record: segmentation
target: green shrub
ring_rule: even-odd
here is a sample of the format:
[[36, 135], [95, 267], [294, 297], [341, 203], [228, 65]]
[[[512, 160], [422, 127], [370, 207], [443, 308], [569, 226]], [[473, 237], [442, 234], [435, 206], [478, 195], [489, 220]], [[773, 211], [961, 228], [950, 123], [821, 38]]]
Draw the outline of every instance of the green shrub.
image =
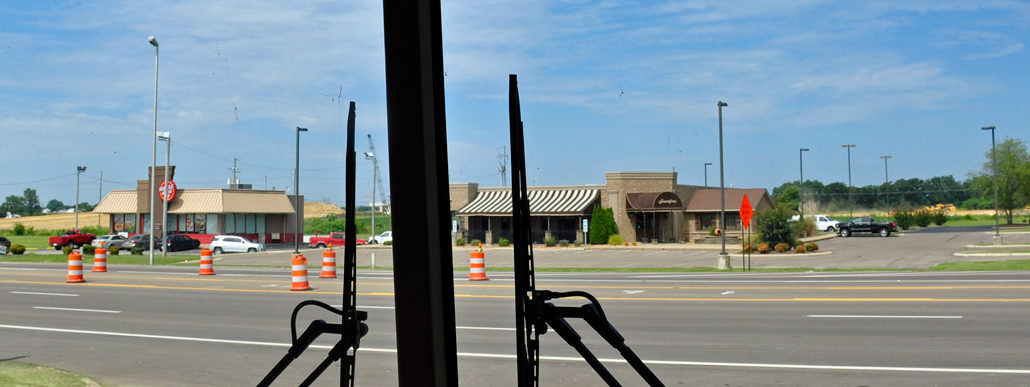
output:
[[617, 235], [613, 235], [609, 236], [608, 240], [608, 244], [614, 246], [620, 245], [624, 243], [623, 240], [620, 235], [616, 234]]
[[474, 247], [479, 247], [479, 246], [482, 242], [481, 240], [477, 239], [473, 239], [471, 243], [471, 246]]
[[555, 238], [551, 237], [547, 238], [545, 238], [544, 241], [545, 246], [549, 247], [553, 247], [557, 245], [557, 241]]
[[791, 243], [795, 238], [795, 233], [791, 226], [789, 221], [792, 215], [792, 210], [784, 206], [777, 208], [770, 208], [757, 213], [755, 219], [756, 230], [761, 234], [764, 241], [773, 246], [782, 243]]
[[86, 255], [94, 255], [96, 247], [92, 245], [84, 245], [82, 248], [82, 253]]
[[458, 238], [457, 240], [456, 238], [455, 245], [458, 246], [464, 246], [466, 243], [466, 239], [462, 238]]
[[804, 245], [805, 250], [810, 251], [817, 251], [819, 248], [818, 244], [817, 244], [814, 242], [810, 242]]
[[764, 243], [759, 246], [758, 250], [760, 254], [765, 254], [769, 252], [770, 250], [770, 248], [768, 244]]
[[383, 241], [383, 245], [390, 246], [394, 243], [391, 241], [385, 241], [384, 243]]
[[117, 246], [111, 246], [108, 250], [109, 255], [118, 255], [120, 248]]
[[799, 244], [798, 244], [795, 249], [795, 253], [805, 253], [806, 251], [805, 247], [803, 245]]
[[791, 247], [786, 243], [779, 243], [774, 246], [774, 250], [779, 253], [783, 253], [789, 249]]
[[933, 220], [933, 215], [928, 211], [924, 209], [920, 209], [915, 212], [913, 216], [914, 217], [914, 221], [916, 225], [922, 228], [928, 227]]
[[74, 249], [70, 246], [64, 246], [62, 249], [64, 255], [70, 255], [73, 250]]
[[507, 239], [502, 237], [502, 238], [499, 239], [498, 245], [501, 247], [507, 247], [510, 245], [510, 241]]
[[16, 225], [15, 223], [13, 230], [15, 235], [20, 236], [25, 235], [26, 229], [24, 225], [19, 223], [17, 223]]
[[903, 210], [899, 209], [894, 211], [893, 217], [894, 221], [898, 224], [896, 225], [903, 230], [908, 230], [912, 227], [915, 222], [915, 218], [912, 212], [908, 210]]
[[573, 243], [573, 245], [576, 247], [581, 247], [582, 245], [582, 243], [578, 240]]
[[939, 226], [945, 224], [948, 220], [947, 213], [943, 210], [937, 210], [932, 212], [933, 223]]
[[562, 239], [564, 240], [558, 240], [558, 245], [562, 247], [568, 247], [570, 241]]
[[13, 244], [10, 249], [10, 253], [17, 255], [19, 255], [23, 254], [26, 250], [25, 246], [24, 246], [20, 244]]
[[139, 247], [135, 247], [130, 250], [130, 254], [133, 255], [143, 255], [144, 249]]
[[974, 220], [973, 216], [971, 214], [967, 214], [962, 217], [963, 220]]
[[588, 230], [591, 244], [603, 244], [609, 241], [610, 235], [618, 235], [618, 227], [615, 221], [612, 208], [602, 208], [599, 206], [595, 206], [593, 212], [592, 217], [590, 221]]

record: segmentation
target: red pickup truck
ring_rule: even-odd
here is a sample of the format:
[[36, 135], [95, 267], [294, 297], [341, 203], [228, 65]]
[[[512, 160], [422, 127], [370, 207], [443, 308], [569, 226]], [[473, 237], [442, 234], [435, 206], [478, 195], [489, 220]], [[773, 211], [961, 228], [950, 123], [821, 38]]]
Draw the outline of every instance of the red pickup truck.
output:
[[[346, 240], [345, 233], [339, 232], [331, 232], [330, 234], [322, 236], [311, 236], [309, 243], [309, 247], [314, 248], [327, 248], [330, 244], [334, 247], [343, 247]], [[363, 239], [356, 239], [356, 245], [364, 245], [368, 242]]]
[[81, 232], [83, 231], [73, 229], [68, 231], [62, 235], [49, 238], [49, 246], [53, 247], [57, 250], [61, 250], [65, 246], [71, 246], [74, 248], [85, 245], [91, 244], [96, 237], [94, 234], [87, 233]]

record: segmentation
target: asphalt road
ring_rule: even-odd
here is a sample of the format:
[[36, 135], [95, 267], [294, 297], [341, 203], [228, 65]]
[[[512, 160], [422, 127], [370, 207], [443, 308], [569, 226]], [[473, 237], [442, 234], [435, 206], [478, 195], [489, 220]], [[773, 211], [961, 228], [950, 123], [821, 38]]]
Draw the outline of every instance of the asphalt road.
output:
[[[538, 289], [589, 291], [599, 298], [609, 319], [666, 385], [738, 386], [761, 385], [878, 385], [901, 386], [948, 385], [1026, 385], [1030, 379], [1030, 307], [1030, 272], [958, 273], [899, 273], [701, 274], [677, 273], [635, 274], [538, 274]], [[0, 264], [0, 358], [51, 366], [91, 377], [108, 386], [253, 386], [287, 351], [290, 312], [300, 300], [315, 299], [339, 306], [342, 280], [310, 277], [314, 291], [291, 292], [287, 270], [216, 267], [217, 276], [199, 276], [190, 268], [111, 266], [108, 273], [85, 273], [88, 283], [66, 284], [66, 270], [56, 265]], [[469, 282], [463, 273], [455, 273], [455, 285], [459, 373], [463, 386], [515, 385], [512, 273], [490, 273], [491, 281]], [[360, 271], [358, 307], [369, 312], [369, 331], [358, 354], [358, 386], [396, 386], [392, 272]], [[602, 382], [555, 333], [542, 336], [541, 385], [602, 386]], [[298, 385], [335, 340], [322, 339], [284, 374], [277, 385]], [[605, 359], [620, 358], [583, 323], [573, 323], [596, 354]], [[627, 365], [613, 361], [605, 364], [627, 385], [643, 384]], [[315, 385], [339, 385], [339, 366], [335, 364]], [[300, 313], [302, 325], [315, 318], [334, 319], [313, 309]], [[560, 300], [560, 305], [580, 305], [583, 299]]]

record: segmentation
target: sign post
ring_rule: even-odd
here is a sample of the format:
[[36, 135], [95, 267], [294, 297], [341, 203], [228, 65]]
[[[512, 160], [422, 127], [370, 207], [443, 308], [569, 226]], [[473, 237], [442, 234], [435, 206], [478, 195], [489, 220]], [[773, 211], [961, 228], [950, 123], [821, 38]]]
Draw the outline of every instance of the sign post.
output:
[[750, 249], [747, 247], [751, 247], [750, 233], [749, 224], [750, 226], [750, 221], [754, 212], [746, 194], [745, 194], [742, 200], [740, 211], [741, 220], [744, 228], [747, 232], [747, 237], [744, 241], [744, 247], [742, 252], [747, 255], [747, 265], [744, 265], [744, 257], [742, 254], [742, 266], [750, 272]]

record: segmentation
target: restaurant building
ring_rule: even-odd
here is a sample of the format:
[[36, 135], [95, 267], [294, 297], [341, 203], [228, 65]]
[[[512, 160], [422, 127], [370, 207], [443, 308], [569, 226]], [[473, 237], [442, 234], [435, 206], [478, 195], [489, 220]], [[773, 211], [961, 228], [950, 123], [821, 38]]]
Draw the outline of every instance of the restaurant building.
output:
[[[296, 221], [303, 218], [304, 196], [286, 195], [284, 191], [247, 189], [237, 185], [237, 188], [174, 189], [168, 198], [167, 233], [185, 234], [205, 244], [209, 244], [215, 235], [231, 234], [245, 237], [255, 242], [268, 244], [293, 243], [295, 239]], [[149, 201], [150, 185], [149, 176], [147, 180], [138, 180], [136, 190], [113, 190], [94, 208], [93, 212], [110, 215], [110, 230], [127, 235], [149, 232], [151, 219]], [[154, 228], [157, 237], [165, 227], [162, 223], [163, 202], [159, 191], [151, 198], [154, 204], [156, 222]], [[166, 174], [162, 165], [156, 168], [159, 183]], [[170, 186], [174, 186], [174, 165], [169, 170]]]
[[[612, 208], [620, 235], [624, 241], [642, 243], [703, 243], [716, 228], [725, 230], [728, 237], [740, 237], [742, 229], [740, 210], [743, 198], [746, 194], [753, 210], [757, 212], [775, 206], [765, 188], [752, 189], [726, 188], [726, 224], [723, 228], [719, 223], [721, 205], [719, 188], [677, 184], [677, 172], [607, 172], [605, 185], [557, 186], [526, 187], [530, 204], [532, 240], [539, 244], [547, 237], [581, 243], [590, 236], [586, 233], [595, 206]], [[479, 188], [477, 183], [451, 183], [450, 188], [451, 210], [456, 220], [454, 238], [477, 239], [487, 244], [497, 243], [502, 237], [511, 241], [511, 187]]]

